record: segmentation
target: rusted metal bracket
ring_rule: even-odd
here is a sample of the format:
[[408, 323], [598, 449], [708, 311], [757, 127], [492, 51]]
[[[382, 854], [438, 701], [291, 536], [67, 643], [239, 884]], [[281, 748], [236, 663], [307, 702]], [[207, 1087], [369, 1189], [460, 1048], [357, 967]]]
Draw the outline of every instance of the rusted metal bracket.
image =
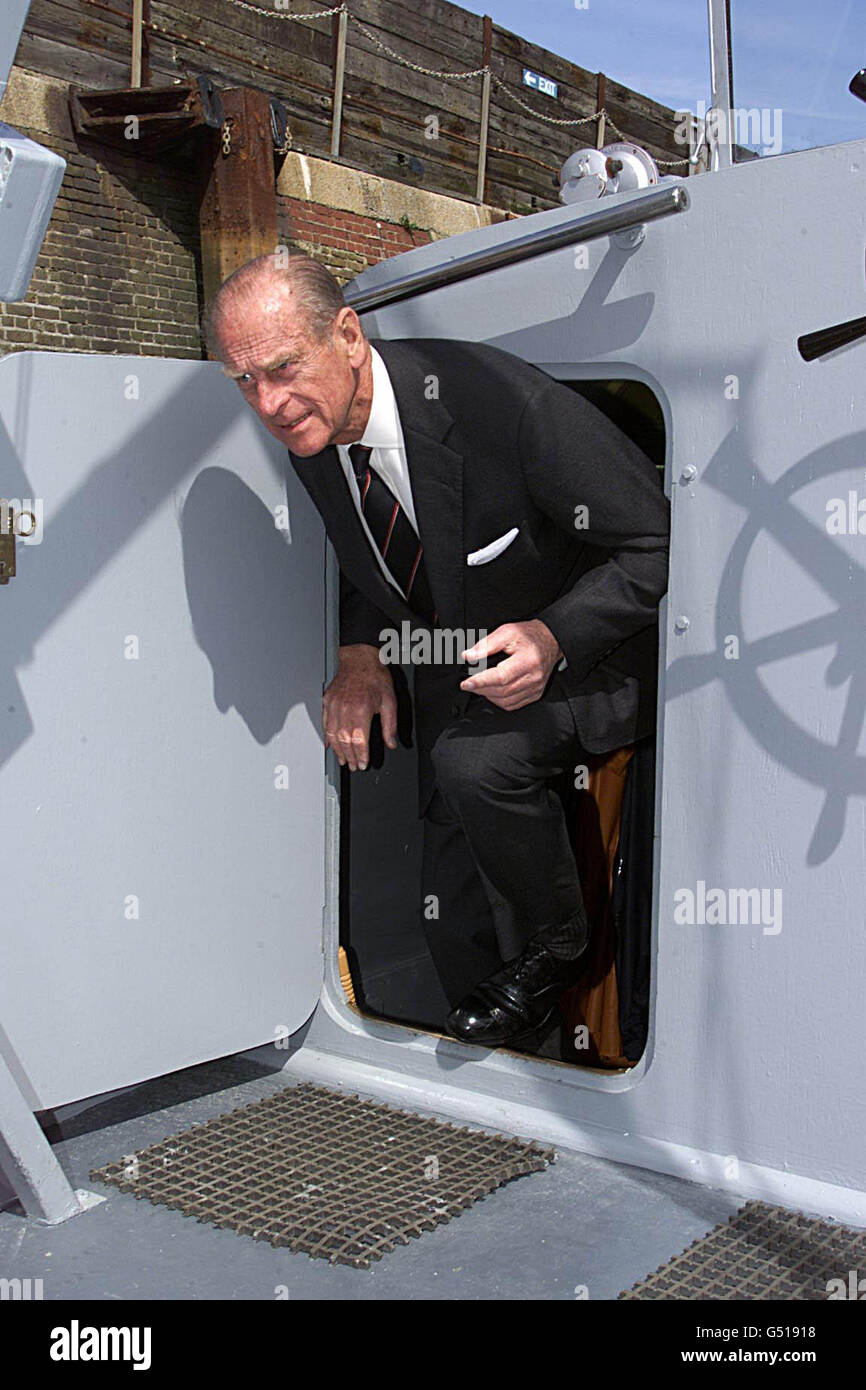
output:
[[77, 134], [128, 150], [134, 140], [138, 149], [163, 150], [175, 145], [194, 130], [206, 128], [220, 129], [224, 119], [220, 94], [209, 77], [202, 75], [195, 82], [167, 87], [137, 87], [114, 90], [85, 90], [73, 87], [70, 92], [70, 110], [74, 128]]
[[288, 111], [285, 104], [273, 97], [270, 101], [271, 126], [275, 155], [286, 155], [292, 147], [292, 134]]

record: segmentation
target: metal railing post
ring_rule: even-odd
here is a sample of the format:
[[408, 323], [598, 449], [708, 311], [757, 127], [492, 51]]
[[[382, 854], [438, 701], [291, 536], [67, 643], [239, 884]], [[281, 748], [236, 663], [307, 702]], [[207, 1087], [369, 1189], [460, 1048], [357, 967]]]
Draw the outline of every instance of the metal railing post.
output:
[[331, 138], [330, 153], [332, 158], [338, 157], [340, 153], [346, 50], [347, 20], [347, 11], [343, 8], [336, 17], [334, 78]]

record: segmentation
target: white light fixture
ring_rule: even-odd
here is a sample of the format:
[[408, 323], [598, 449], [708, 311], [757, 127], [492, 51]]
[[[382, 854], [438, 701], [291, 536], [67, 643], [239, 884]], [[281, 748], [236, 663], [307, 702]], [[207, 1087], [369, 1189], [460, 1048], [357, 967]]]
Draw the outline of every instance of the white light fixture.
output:
[[15, 302], [25, 297], [66, 167], [66, 160], [0, 121], [0, 301]]
[[618, 142], [599, 149], [589, 147], [581, 149], [572, 154], [562, 167], [560, 197], [563, 203], [568, 204], [597, 199], [605, 195], [645, 188], [659, 183], [659, 170], [651, 156], [639, 146], [626, 142]]

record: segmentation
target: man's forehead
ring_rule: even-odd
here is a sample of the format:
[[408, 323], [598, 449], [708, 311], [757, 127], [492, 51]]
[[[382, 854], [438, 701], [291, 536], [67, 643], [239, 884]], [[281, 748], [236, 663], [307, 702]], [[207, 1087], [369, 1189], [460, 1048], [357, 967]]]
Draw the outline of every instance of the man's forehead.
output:
[[310, 351], [309, 334], [285, 300], [272, 295], [263, 295], [259, 300], [245, 297], [243, 302], [227, 306], [219, 327], [219, 334], [223, 348], [223, 359], [227, 369], [244, 370], [251, 366], [266, 368], [280, 362], [302, 360]]
[[290, 284], [261, 277], [234, 287], [223, 293], [217, 313], [223, 328], [263, 332], [275, 331], [300, 333], [303, 321], [303, 310]]

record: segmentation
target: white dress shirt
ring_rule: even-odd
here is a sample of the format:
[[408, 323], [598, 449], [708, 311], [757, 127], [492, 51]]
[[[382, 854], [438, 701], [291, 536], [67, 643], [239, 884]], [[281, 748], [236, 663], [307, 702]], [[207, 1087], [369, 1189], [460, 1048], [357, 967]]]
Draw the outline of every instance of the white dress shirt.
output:
[[[402, 429], [394, 390], [384, 361], [375, 348], [371, 346], [373, 385], [373, 393], [369, 418], [359, 444], [371, 448], [370, 465], [377, 471], [394, 494], [414, 529], [418, 531]], [[387, 581], [404, 597], [403, 591], [396, 582], [373, 539], [362, 511], [359, 491], [347, 445], [336, 445], [354, 504], [367, 537]]]

